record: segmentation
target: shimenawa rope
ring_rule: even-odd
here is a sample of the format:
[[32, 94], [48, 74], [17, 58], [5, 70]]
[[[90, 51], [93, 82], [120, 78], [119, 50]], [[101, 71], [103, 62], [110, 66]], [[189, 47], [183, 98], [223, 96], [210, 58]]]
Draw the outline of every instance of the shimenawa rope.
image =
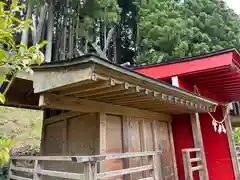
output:
[[[227, 106], [225, 106], [226, 110], [225, 109], [225, 114], [223, 120], [219, 121], [215, 119], [213, 115], [209, 112], [208, 113], [212, 119], [212, 124], [215, 132], [219, 131], [217, 132], [220, 134], [222, 132], [226, 134], [226, 129], [224, 125], [224, 121], [228, 118], [228, 113]], [[194, 85], [194, 92], [199, 95], [201, 95], [196, 85]]]

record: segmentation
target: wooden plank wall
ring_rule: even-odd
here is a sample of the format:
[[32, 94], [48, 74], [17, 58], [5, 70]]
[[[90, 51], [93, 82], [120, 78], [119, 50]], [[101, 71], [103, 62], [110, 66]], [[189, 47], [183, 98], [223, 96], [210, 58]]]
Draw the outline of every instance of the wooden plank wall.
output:
[[[111, 153], [138, 152], [143, 151], [150, 151], [159, 150], [163, 152], [160, 158], [159, 156], [159, 162], [163, 165], [159, 168], [161, 179], [173, 180], [177, 180], [174, 169], [175, 165], [174, 160], [175, 158], [173, 142], [171, 136], [171, 132], [169, 126], [172, 124], [167, 121], [163, 121], [149, 120], [142, 118], [112, 115], [101, 113], [89, 113], [85, 114], [76, 115], [73, 117], [66, 116], [60, 121], [53, 120], [53, 123], [45, 123], [44, 143], [45, 150], [43, 155], [89, 155]], [[149, 164], [147, 158], [141, 158], [136, 158], [121, 160], [113, 160], [101, 163], [98, 171], [110, 171], [124, 168], [141, 166]], [[83, 165], [73, 166], [73, 164], [58, 165], [48, 164], [48, 167], [57, 167], [65, 171], [83, 173]], [[136, 173], [130, 176], [119, 177], [116, 179], [133, 180], [148, 177], [149, 172], [140, 173]]]
[[[159, 170], [161, 172], [163, 179], [172, 180], [176, 179], [174, 168], [175, 167], [174, 160], [174, 150], [172, 150], [173, 145], [173, 141], [171, 139], [171, 135], [169, 130], [169, 126], [171, 123], [143, 119], [141, 118], [128, 117], [124, 117], [112, 115], [107, 115], [106, 120], [106, 153], [136, 152], [145, 151], [153, 151], [157, 148], [159, 150], [163, 152], [159, 160], [162, 165]], [[147, 165], [148, 163], [147, 158], [135, 158], [122, 160], [108, 161], [106, 167], [106, 171], [115, 170], [131, 167], [137, 167], [143, 165]], [[118, 179], [131, 180], [135, 180], [143, 178], [148, 177], [149, 171], [144, 173], [136, 173], [130, 176], [120, 177]], [[156, 142], [154, 142], [154, 136], [156, 136]], [[156, 135], [153, 134], [156, 133]]]
[[[58, 155], [95, 155], [99, 154], [99, 123], [97, 120], [97, 113], [89, 113], [87, 114], [82, 114], [72, 117], [68, 117], [64, 118], [59, 121], [53, 121], [53, 123], [48, 122], [48, 118], [44, 124], [43, 130], [45, 128], [44, 137], [44, 151], [41, 155], [53, 156]], [[66, 171], [70, 172], [83, 173], [84, 169], [83, 168], [83, 164], [64, 163], [54, 162], [48, 162], [44, 164], [44, 169], [55, 170]], [[61, 180], [58, 178], [48, 177], [44, 177], [43, 180]]]
[[[122, 134], [122, 127], [121, 116], [107, 115], [106, 118], [106, 150], [105, 152], [110, 154], [111, 153], [115, 154], [119, 153], [123, 153]], [[105, 169], [108, 171], [118, 170], [123, 168], [123, 160], [119, 159], [115, 159], [117, 160], [108, 160], [106, 164], [107, 168]], [[111, 178], [112, 180], [117, 179], [122, 179], [122, 177], [114, 177], [116, 178]]]

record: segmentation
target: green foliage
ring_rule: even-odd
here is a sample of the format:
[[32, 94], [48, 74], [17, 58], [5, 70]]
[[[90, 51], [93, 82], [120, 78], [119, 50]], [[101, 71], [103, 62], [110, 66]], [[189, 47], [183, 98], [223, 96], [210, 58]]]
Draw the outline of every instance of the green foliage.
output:
[[[2, 1], [0, 3], [0, 45], [1, 43], [0, 50], [0, 82], [6, 81], [5, 77], [6, 73], [12, 72], [18, 70], [23, 70], [31, 73], [30, 65], [37, 62], [39, 65], [44, 59], [44, 55], [39, 49], [46, 45], [46, 41], [36, 45], [29, 47], [25, 44], [16, 44], [14, 40], [14, 35], [23, 32], [27, 28], [31, 28], [31, 19], [22, 20], [17, 16], [22, 13], [25, 7], [23, 4], [19, 4], [19, 0], [12, 0], [10, 5]], [[0, 102], [3, 103], [5, 102], [5, 98], [3, 94], [0, 93]]]
[[240, 145], [240, 128], [234, 128], [234, 135], [235, 143], [239, 145]]
[[240, 41], [239, 37], [240, 29], [240, 20], [239, 16], [226, 6], [225, 2], [217, 0], [186, 0], [182, 3], [172, 0], [144, 0], [139, 6], [139, 12], [140, 22], [139, 26], [140, 34], [140, 56], [137, 63], [154, 63], [164, 61], [170, 58], [176, 58], [196, 55], [215, 50], [234, 47], [240, 49]]
[[7, 138], [2, 137], [1, 139], [0, 137], [0, 167], [4, 166], [4, 164], [5, 166], [7, 162], [8, 163], [10, 156], [10, 152], [11, 146], [12, 148], [14, 144], [13, 141]]

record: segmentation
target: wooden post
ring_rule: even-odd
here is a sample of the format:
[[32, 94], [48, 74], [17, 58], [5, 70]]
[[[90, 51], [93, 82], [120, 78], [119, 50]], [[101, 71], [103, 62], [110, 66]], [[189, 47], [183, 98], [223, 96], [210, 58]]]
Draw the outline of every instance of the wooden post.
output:
[[173, 136], [172, 125], [172, 121], [169, 121], [168, 124], [168, 128], [170, 140], [171, 149], [171, 153], [173, 161], [173, 166], [174, 176], [175, 180], [178, 180], [178, 176], [177, 165], [176, 160], [175, 149]]
[[13, 175], [12, 171], [12, 167], [13, 167], [15, 163], [13, 162], [15, 161], [10, 159], [10, 164], [8, 174], [8, 180], [10, 180], [11, 176]]
[[39, 160], [35, 160], [34, 165], [33, 176], [33, 180], [41, 180], [41, 178], [42, 180], [41, 175], [38, 174], [38, 170], [40, 169], [40, 165], [38, 161]]
[[193, 174], [191, 170], [192, 166], [191, 168], [190, 156], [189, 152], [183, 150], [182, 152], [183, 156], [184, 167], [185, 179], [188, 180], [193, 180]]
[[[146, 135], [145, 122], [146, 121], [142, 120], [140, 122], [139, 120], [140, 126], [140, 137], [141, 151], [143, 152], [147, 151], [146, 142]], [[147, 164], [147, 160], [146, 157], [141, 157], [142, 161], [142, 165], [146, 165]], [[145, 170], [143, 173], [143, 178], [149, 177], [148, 176], [148, 174]]]
[[209, 179], [207, 166], [206, 163], [206, 159], [204, 150], [204, 146], [203, 143], [201, 130], [199, 118], [199, 114], [198, 113], [194, 113], [189, 116], [191, 116], [191, 120], [192, 130], [194, 142], [195, 148], [199, 148], [201, 149], [200, 156], [201, 154], [201, 158], [203, 169], [204, 170], [199, 172], [200, 180], [207, 180]]
[[[129, 152], [129, 129], [128, 125], [129, 121], [128, 117], [124, 116], [122, 116], [122, 129], [123, 145], [123, 152], [125, 153]], [[129, 158], [124, 158], [123, 160], [124, 168], [126, 169], [130, 167], [130, 162]], [[125, 176], [124, 174], [124, 180], [129, 180], [131, 179], [130, 176], [131, 178], [130, 174], [126, 174]]]
[[222, 108], [223, 118], [225, 115], [225, 113], [229, 113], [228, 114], [228, 115], [225, 121], [226, 131], [227, 129], [227, 135], [230, 151], [233, 167], [234, 171], [235, 179], [239, 179], [240, 178], [239, 169], [238, 163], [236, 150], [235, 147], [235, 141], [234, 139], [232, 127], [230, 119], [229, 112], [226, 112], [226, 109], [224, 108]]
[[69, 154], [69, 150], [67, 149], [69, 149], [68, 144], [68, 131], [67, 133], [68, 129], [68, 119], [64, 119], [63, 122], [62, 136], [63, 138], [63, 153], [64, 155], [68, 155]]
[[163, 179], [161, 178], [160, 177], [160, 173], [158, 172], [160, 172], [159, 168], [160, 170], [159, 164], [159, 160], [158, 155], [159, 157], [158, 153], [157, 153], [153, 155], [153, 176], [155, 180]]
[[[158, 121], [154, 120], [152, 125], [153, 133], [153, 137], [154, 151], [160, 151], [160, 148], [158, 144], [158, 140], [157, 136], [158, 138], [157, 129], [157, 122]], [[162, 153], [158, 153], [154, 158], [158, 160], [155, 161], [158, 171], [159, 176], [158, 174], [159, 179], [163, 180], [161, 179], [163, 179], [162, 171], [163, 173], [162, 168]]]
[[97, 177], [97, 162], [93, 161], [91, 162], [85, 162], [84, 165], [84, 174], [85, 180], [97, 180], [96, 175]]
[[43, 114], [42, 129], [41, 135], [40, 150], [40, 155], [43, 156], [45, 152], [45, 143], [46, 131], [47, 133], [46, 129], [47, 125], [45, 123], [46, 119], [49, 117], [48, 110], [46, 109], [44, 109]]
[[[103, 113], [99, 112], [98, 114], [97, 112], [97, 117], [99, 121], [100, 125], [99, 138], [99, 150], [100, 155], [102, 155], [106, 154], [106, 124], [107, 126], [106, 118], [107, 118], [105, 113]], [[100, 173], [102, 173], [106, 171], [106, 159], [105, 161], [101, 161], [100, 164]]]

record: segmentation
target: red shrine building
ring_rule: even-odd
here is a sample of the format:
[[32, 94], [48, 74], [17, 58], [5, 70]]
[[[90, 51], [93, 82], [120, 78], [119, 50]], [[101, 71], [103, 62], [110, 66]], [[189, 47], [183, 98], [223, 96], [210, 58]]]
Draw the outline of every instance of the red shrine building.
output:
[[[234, 125], [239, 124], [240, 117], [230, 116], [228, 112], [234, 108], [228, 103], [240, 101], [240, 55], [238, 51], [234, 49], [226, 50], [214, 52], [199, 56], [174, 60], [167, 63], [163, 63], [137, 67], [136, 71], [149, 77], [163, 81], [177, 87], [203, 96], [218, 102], [218, 105], [214, 113], [199, 113], [199, 120], [201, 128], [202, 142], [199, 142], [198, 146], [203, 148], [208, 174], [208, 178], [211, 180], [234, 180], [240, 179], [237, 152], [238, 148], [235, 144], [232, 132], [232, 127], [226, 119], [229, 117], [234, 120]], [[191, 119], [189, 114], [175, 115], [173, 118], [172, 124], [177, 166], [179, 180], [185, 180], [183, 156], [181, 150], [183, 149], [196, 147], [194, 134], [191, 127]], [[197, 175], [195, 175], [194, 179], [199, 179]]]

